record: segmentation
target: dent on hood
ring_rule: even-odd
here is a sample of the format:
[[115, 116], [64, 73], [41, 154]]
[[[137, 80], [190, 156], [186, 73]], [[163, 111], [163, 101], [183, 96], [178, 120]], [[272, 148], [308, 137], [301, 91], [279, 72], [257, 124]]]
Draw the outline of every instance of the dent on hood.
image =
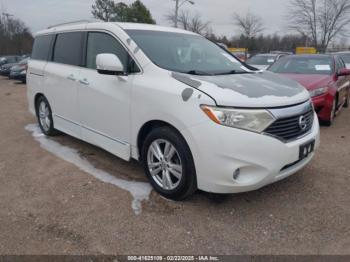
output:
[[242, 74], [207, 76], [200, 76], [196, 75], [191, 77], [187, 75], [178, 73], [172, 73], [173, 78], [185, 84], [194, 88], [198, 88], [205, 84], [206, 85], [211, 85], [234, 92], [249, 98], [276, 97], [286, 98], [295, 96], [303, 92], [304, 88], [294, 81], [279, 76], [269, 72], [258, 72], [260, 73], [246, 74]]
[[244, 107], [272, 107], [284, 105], [288, 105], [303, 102], [309, 99], [309, 94], [304, 87], [297, 82], [270, 72], [258, 72], [260, 73], [246, 74], [220, 75], [216, 76], [205, 76], [189, 75], [178, 73], [172, 73], [173, 78], [189, 86], [200, 90], [214, 97], [218, 105]]
[[194, 76], [195, 79], [205, 82], [213, 84], [220, 88], [230, 90], [250, 98], [259, 98], [267, 96], [280, 97], [292, 97], [302, 92], [303, 88], [298, 84], [294, 82], [271, 73], [266, 72], [262, 73], [244, 74], [227, 75], [215, 76]]

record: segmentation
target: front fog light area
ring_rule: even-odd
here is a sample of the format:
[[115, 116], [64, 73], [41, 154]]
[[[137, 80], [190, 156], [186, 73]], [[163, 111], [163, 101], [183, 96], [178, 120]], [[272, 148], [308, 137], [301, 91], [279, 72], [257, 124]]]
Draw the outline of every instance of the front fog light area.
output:
[[204, 113], [212, 120], [216, 123], [222, 125], [235, 128], [238, 128], [260, 133], [272, 124], [276, 120], [270, 112], [266, 110], [244, 109], [222, 108], [203, 105], [201, 107]]

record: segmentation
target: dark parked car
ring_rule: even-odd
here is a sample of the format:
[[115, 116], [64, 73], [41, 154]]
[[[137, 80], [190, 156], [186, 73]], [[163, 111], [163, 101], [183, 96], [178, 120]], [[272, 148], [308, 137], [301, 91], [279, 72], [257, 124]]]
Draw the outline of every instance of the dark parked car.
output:
[[6, 64], [17, 63], [23, 59], [25, 57], [19, 56], [2, 56], [4, 57], [0, 57], [0, 66], [2, 66]]
[[0, 67], [0, 75], [4, 76], [8, 76], [9, 78], [10, 73], [10, 69], [14, 66], [18, 64], [18, 62], [14, 62], [16, 63], [8, 63], [1, 66]]
[[10, 73], [9, 78], [12, 79], [19, 80], [23, 82], [24, 83], [26, 83], [26, 78], [28, 63], [29, 58], [25, 58], [16, 65], [12, 66], [10, 70]]
[[332, 124], [335, 116], [343, 107], [348, 107], [350, 103], [350, 70], [346, 68], [344, 61], [337, 55], [294, 55], [285, 57], [279, 60], [268, 69], [268, 70], [282, 75], [291, 79], [295, 80], [305, 87], [309, 92], [313, 102], [315, 110], [320, 118], [325, 124], [330, 125]]

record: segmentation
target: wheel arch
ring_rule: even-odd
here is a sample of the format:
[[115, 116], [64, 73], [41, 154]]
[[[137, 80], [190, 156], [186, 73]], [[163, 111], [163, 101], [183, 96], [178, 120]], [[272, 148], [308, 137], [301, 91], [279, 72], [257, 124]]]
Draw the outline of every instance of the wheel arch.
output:
[[37, 93], [36, 95], [35, 93], [34, 100], [34, 104], [36, 105], [39, 98], [41, 97], [45, 97], [46, 98], [44, 94], [42, 93]]
[[37, 103], [40, 97], [45, 97], [47, 99], [44, 94], [39, 92], [40, 93], [36, 93], [34, 97], [34, 107], [36, 114], [37, 112]]
[[169, 127], [179, 134], [184, 140], [187, 144], [189, 147], [189, 145], [185, 138], [177, 128], [173, 125], [168, 122], [161, 120], [150, 120], [142, 125], [142, 126], [139, 130], [139, 131], [137, 135], [137, 147], [139, 160], [142, 159], [142, 154], [141, 156], [142, 148], [143, 144], [147, 136], [153, 129], [161, 127]]

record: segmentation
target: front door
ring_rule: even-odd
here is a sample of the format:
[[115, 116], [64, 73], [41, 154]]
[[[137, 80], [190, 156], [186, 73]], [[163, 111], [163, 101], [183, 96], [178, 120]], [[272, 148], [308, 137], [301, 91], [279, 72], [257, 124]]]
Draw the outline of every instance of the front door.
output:
[[130, 100], [133, 80], [135, 76], [131, 74], [127, 76], [119, 76], [99, 74], [96, 69], [96, 55], [103, 53], [111, 53], [117, 55], [120, 60], [123, 64], [126, 70], [130, 60], [129, 55], [119, 41], [109, 34], [101, 32], [89, 32], [87, 36], [87, 43], [86, 68], [81, 71], [78, 91], [79, 101], [79, 109], [81, 117], [82, 133], [84, 140], [101, 147], [110, 152], [126, 160], [130, 159], [131, 152], [130, 145]]

